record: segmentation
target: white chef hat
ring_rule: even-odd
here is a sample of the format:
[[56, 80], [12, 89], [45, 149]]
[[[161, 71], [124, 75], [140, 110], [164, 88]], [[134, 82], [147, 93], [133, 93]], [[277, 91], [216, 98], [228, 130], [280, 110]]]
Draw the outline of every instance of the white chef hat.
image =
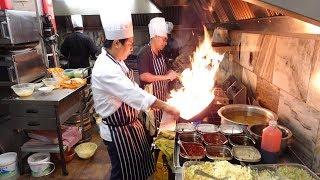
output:
[[151, 19], [148, 26], [149, 28], [150, 39], [151, 37], [152, 39], [155, 35], [163, 37], [167, 37], [167, 25], [165, 19], [165, 18], [160, 17], [156, 17], [152, 19]]
[[167, 30], [168, 34], [172, 34], [171, 33], [173, 29], [173, 23], [168, 21], [166, 21], [167, 26]]
[[80, 15], [71, 15], [71, 19], [73, 27], [74, 28], [79, 27], [83, 27], [83, 23], [82, 16]]
[[117, 2], [113, 2], [113, 3], [107, 6], [105, 6], [100, 9], [99, 8], [101, 22], [104, 30], [105, 36], [107, 40], [113, 40], [124, 39], [128, 38], [133, 37], [133, 28], [130, 8], [126, 5], [125, 1], [117, 0]]

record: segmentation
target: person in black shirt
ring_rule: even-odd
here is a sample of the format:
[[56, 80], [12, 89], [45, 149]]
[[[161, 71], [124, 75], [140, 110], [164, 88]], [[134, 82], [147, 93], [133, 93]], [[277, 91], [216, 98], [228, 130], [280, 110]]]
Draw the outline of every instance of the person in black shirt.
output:
[[89, 57], [91, 56], [95, 61], [96, 57], [96, 53], [99, 51], [94, 43], [87, 35], [83, 34], [83, 27], [75, 27], [73, 33], [67, 37], [66, 38], [61, 46], [60, 52], [66, 57], [69, 63], [69, 68], [85, 68], [90, 66], [89, 61]]

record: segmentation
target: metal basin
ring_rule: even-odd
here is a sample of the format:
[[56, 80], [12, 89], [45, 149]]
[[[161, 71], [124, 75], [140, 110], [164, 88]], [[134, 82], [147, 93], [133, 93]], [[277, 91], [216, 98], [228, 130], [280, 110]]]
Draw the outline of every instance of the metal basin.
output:
[[[293, 135], [291, 131], [287, 128], [283, 126], [279, 125], [278, 126], [278, 127], [282, 132], [281, 147], [281, 149], [280, 153], [281, 153], [286, 150], [287, 146], [291, 144], [292, 142], [292, 135]], [[260, 147], [262, 135], [262, 132], [265, 127], [267, 127], [267, 125], [251, 125], [253, 126], [248, 126], [248, 128], [247, 128], [251, 136], [255, 139], [257, 143], [256, 145], [259, 147]]]
[[[247, 105], [241, 104], [231, 104], [233, 105], [228, 105], [224, 106], [218, 110], [218, 113], [221, 118], [221, 124], [235, 124], [245, 126], [257, 124], [266, 124], [271, 120], [277, 120], [278, 118], [276, 114], [269, 110], [258, 106]], [[235, 114], [236, 115], [231, 115], [231, 114]]]

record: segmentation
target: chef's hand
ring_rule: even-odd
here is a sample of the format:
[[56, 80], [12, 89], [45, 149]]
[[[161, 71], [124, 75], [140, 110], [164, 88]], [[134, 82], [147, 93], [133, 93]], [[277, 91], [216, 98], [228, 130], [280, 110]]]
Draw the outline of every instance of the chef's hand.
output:
[[164, 111], [171, 115], [176, 119], [178, 119], [180, 116], [180, 112], [174, 107], [158, 99], [151, 105], [151, 108], [155, 109], [159, 109]]
[[172, 70], [168, 71], [168, 74], [167, 75], [169, 80], [172, 81], [180, 76], [179, 75], [179, 74]]
[[173, 119], [178, 119], [180, 117], [180, 113], [179, 110], [174, 107], [167, 104], [166, 103], [166, 108], [165, 106], [164, 111], [173, 116], [175, 118]]

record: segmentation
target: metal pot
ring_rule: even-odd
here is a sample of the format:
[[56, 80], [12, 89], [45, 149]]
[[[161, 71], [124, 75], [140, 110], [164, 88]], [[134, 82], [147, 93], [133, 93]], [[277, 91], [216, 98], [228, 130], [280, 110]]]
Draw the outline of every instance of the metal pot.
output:
[[[283, 126], [279, 125], [277, 125], [278, 127], [282, 132], [281, 146], [281, 150], [280, 153], [284, 152], [286, 150], [287, 146], [291, 144], [292, 142], [292, 135], [293, 135], [291, 131], [287, 128]], [[260, 147], [261, 145], [262, 133], [263, 129], [267, 127], [269, 125], [251, 125], [253, 126], [248, 126], [248, 131], [252, 137], [256, 140], [257, 144], [256, 142], [257, 147]]]
[[238, 112], [236, 111], [244, 112], [248, 114], [253, 113], [265, 116], [268, 121], [273, 120], [277, 120], [278, 118], [276, 114], [269, 110], [258, 106], [247, 105], [243, 104], [230, 104], [232, 105], [228, 105], [224, 106], [218, 110], [218, 113], [221, 118], [221, 124], [234, 124], [243, 126], [243, 128], [247, 128], [245, 127], [250, 124], [245, 123], [240, 123], [226, 117], [224, 116], [229, 112]]

